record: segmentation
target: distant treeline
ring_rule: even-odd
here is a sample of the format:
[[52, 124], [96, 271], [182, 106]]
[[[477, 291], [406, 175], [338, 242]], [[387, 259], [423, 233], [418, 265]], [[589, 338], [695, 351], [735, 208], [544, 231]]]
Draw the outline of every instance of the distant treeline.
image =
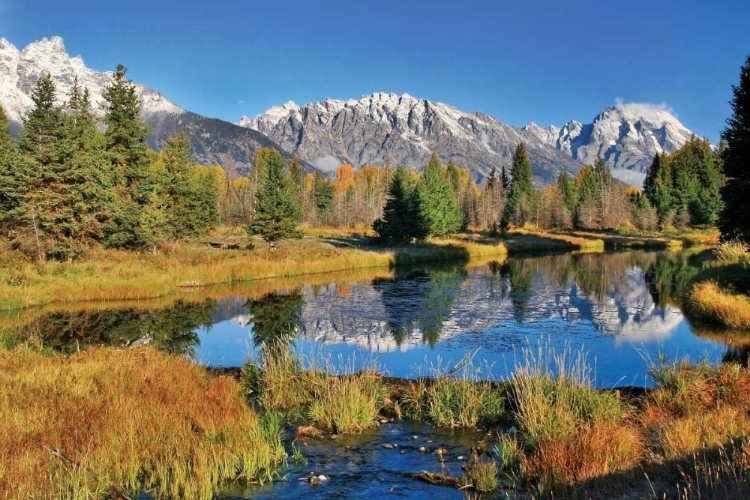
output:
[[50, 75], [43, 75], [32, 88], [33, 109], [26, 115], [18, 142], [13, 139], [4, 113], [0, 120], [0, 233], [13, 247], [38, 260], [75, 258], [93, 245], [139, 250], [153, 250], [181, 239], [200, 236], [219, 223], [261, 235], [270, 242], [298, 235], [297, 226], [373, 227], [382, 240], [406, 242], [473, 229], [499, 234], [513, 227], [533, 226], [542, 229], [613, 229], [649, 231], [662, 228], [716, 223], [722, 212], [722, 146], [713, 150], [708, 141], [692, 138], [672, 155], [657, 154], [650, 167], [642, 190], [617, 183], [603, 160], [585, 166], [573, 180], [563, 172], [554, 184], [540, 189], [534, 187], [531, 164], [524, 144], [517, 145], [510, 168], [493, 169], [483, 187], [478, 186], [468, 170], [450, 162], [444, 167], [434, 154], [421, 174], [404, 168], [368, 166], [356, 170], [350, 165], [341, 165], [330, 179], [317, 172], [304, 175], [296, 155], [289, 162], [273, 148], [261, 148], [255, 155], [249, 177], [238, 176], [231, 155], [226, 155], [222, 166], [195, 166], [189, 140], [184, 132], [167, 139], [158, 154], [147, 146], [148, 128], [139, 118], [140, 108], [135, 86], [125, 78], [126, 69], [120, 64], [103, 95], [104, 118], [96, 119], [88, 91], [75, 84], [64, 105], [56, 106], [56, 89]]

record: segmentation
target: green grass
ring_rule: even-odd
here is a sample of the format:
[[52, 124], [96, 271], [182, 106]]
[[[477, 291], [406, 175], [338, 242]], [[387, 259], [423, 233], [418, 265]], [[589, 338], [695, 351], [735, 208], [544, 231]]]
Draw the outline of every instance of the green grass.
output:
[[[321, 366], [314, 365], [308, 369], [304, 369], [296, 355], [285, 346], [267, 346], [262, 349], [260, 363], [249, 362], [243, 369], [243, 382], [247, 391], [265, 411], [283, 413], [289, 418], [311, 424], [321, 431], [337, 434], [347, 434], [358, 433], [378, 425], [377, 417], [382, 408], [386, 394], [385, 384], [375, 369], [356, 370], [343, 366], [335, 370], [329, 361], [323, 359]], [[347, 372], [340, 376], [328, 375], [333, 371]]]
[[439, 364], [428, 368], [428, 377], [409, 383], [400, 396], [402, 410], [408, 417], [429, 421], [440, 427], [455, 428], [459, 427], [466, 428], [480, 425], [493, 425], [504, 415], [504, 397], [502, 391], [490, 381], [481, 381], [481, 370], [473, 365], [469, 357], [459, 363], [458, 377]]

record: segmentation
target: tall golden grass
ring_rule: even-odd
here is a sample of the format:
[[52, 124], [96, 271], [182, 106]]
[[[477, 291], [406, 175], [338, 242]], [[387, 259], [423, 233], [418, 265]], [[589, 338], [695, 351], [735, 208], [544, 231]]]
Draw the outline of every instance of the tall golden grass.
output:
[[[244, 385], [263, 409], [270, 412], [280, 412], [300, 421], [311, 424], [321, 431], [337, 434], [349, 434], [358, 433], [378, 425], [378, 416], [383, 406], [386, 390], [383, 379], [374, 368], [355, 370], [353, 366], [339, 366], [334, 368], [330, 360], [317, 360], [308, 368], [304, 368], [295, 353], [285, 346], [264, 346], [261, 351], [259, 363], [249, 362], [243, 369]], [[329, 375], [333, 371], [345, 373], [339, 376]]]
[[0, 353], [0, 498], [102, 498], [147, 491], [159, 498], [212, 498], [218, 485], [229, 480], [269, 481], [286, 459], [278, 427], [264, 422], [245, 404], [239, 384], [230, 378], [210, 376], [205, 369], [179, 357], [172, 357], [149, 348], [129, 350], [94, 349], [68, 357], [60, 355], [46, 356], [24, 346]]
[[36, 263], [23, 259], [6, 257], [7, 265], [0, 266], [0, 309], [9, 310], [52, 303], [69, 302], [126, 300], [158, 298], [181, 291], [219, 284], [235, 284], [257, 280], [287, 278], [297, 276], [365, 268], [391, 269], [397, 266], [433, 261], [458, 259], [465, 260], [491, 255], [505, 255], [508, 251], [502, 244], [488, 245], [458, 240], [439, 240], [426, 244], [389, 248], [362, 249], [353, 247], [337, 247], [319, 239], [285, 240], [274, 250], [265, 246], [252, 250], [222, 250], [201, 246], [197, 243], [185, 243], [168, 252], [152, 254], [112, 250], [94, 249], [85, 261], [66, 263], [54, 262]]
[[743, 294], [734, 294], [721, 289], [715, 281], [704, 281], [693, 285], [687, 297], [688, 314], [693, 317], [702, 321], [718, 324], [733, 329], [750, 330], [750, 297]]

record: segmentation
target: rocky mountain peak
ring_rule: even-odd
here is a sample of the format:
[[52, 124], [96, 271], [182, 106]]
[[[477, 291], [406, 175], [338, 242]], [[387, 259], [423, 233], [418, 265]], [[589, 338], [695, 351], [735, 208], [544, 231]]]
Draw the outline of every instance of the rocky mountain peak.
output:
[[[25, 114], [34, 107], [30, 95], [35, 83], [43, 73], [49, 73], [56, 84], [58, 104], [63, 104], [70, 94], [74, 80], [78, 78], [80, 85], [88, 89], [91, 95], [94, 111], [101, 116], [104, 88], [112, 82], [112, 72], [102, 72], [86, 67], [81, 56], [69, 57], [62, 37], [52, 37], [33, 42], [20, 51], [5, 39], [0, 39], [0, 103], [4, 108], [13, 130], [19, 131]], [[197, 160], [205, 164], [220, 164], [225, 153], [231, 153], [240, 172], [246, 172], [257, 149], [264, 146], [279, 147], [262, 134], [221, 121], [184, 111], [157, 91], [136, 83], [136, 90], [140, 99], [142, 119], [153, 128], [149, 141], [153, 148], [159, 149], [165, 138], [183, 129], [190, 137]]]
[[295, 151], [305, 160], [323, 170], [331, 170], [346, 162], [357, 167], [368, 165], [398, 164], [419, 170], [427, 163], [432, 153], [437, 153], [444, 162], [451, 161], [470, 169], [480, 181], [493, 168], [509, 165], [514, 148], [520, 142], [527, 142], [539, 184], [548, 182], [562, 170], [575, 174], [580, 168], [580, 164], [556, 150], [529, 132], [505, 125], [485, 114], [465, 112], [445, 103], [434, 102], [404, 94], [378, 92], [349, 100], [328, 99], [299, 106], [275, 107], [251, 120], [244, 117], [237, 124], [263, 133], [289, 151]]

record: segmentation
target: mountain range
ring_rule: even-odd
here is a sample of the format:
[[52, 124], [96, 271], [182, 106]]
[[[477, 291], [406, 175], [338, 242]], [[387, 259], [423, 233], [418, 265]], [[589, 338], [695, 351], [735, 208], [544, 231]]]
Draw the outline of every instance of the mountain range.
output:
[[[264, 146], [276, 147], [287, 156], [297, 152], [306, 168], [330, 172], [344, 162], [359, 167], [366, 165], [401, 165], [420, 170], [434, 151], [442, 159], [469, 168], [480, 182], [495, 167], [510, 166], [513, 152], [518, 143], [525, 142], [532, 162], [536, 182], [541, 185], [552, 182], [561, 171], [575, 175], [584, 164], [591, 163], [600, 155], [622, 181], [639, 184], [655, 153], [678, 149], [692, 134], [666, 107], [643, 104], [616, 104], [603, 110], [589, 123], [570, 121], [561, 127], [539, 127], [534, 122], [522, 127], [509, 126], [484, 113], [462, 111], [450, 105], [404, 95], [378, 93], [348, 100], [327, 99], [299, 106], [290, 102], [252, 118], [243, 117], [235, 124], [184, 110], [155, 90], [136, 83], [142, 106], [142, 118], [152, 129], [149, 143], [157, 150], [169, 135], [184, 129], [191, 139], [197, 161], [206, 164], [223, 164], [227, 153], [233, 157], [239, 172], [247, 174], [256, 150]], [[76, 77], [91, 93], [95, 107], [103, 101], [102, 93], [112, 74], [87, 68], [80, 56], [70, 57], [60, 36], [31, 43], [21, 51], [4, 39], [0, 39], [0, 101], [15, 132], [19, 131], [24, 116], [33, 106], [29, 93], [42, 72], [49, 72], [57, 84], [59, 102], [64, 101]]]

